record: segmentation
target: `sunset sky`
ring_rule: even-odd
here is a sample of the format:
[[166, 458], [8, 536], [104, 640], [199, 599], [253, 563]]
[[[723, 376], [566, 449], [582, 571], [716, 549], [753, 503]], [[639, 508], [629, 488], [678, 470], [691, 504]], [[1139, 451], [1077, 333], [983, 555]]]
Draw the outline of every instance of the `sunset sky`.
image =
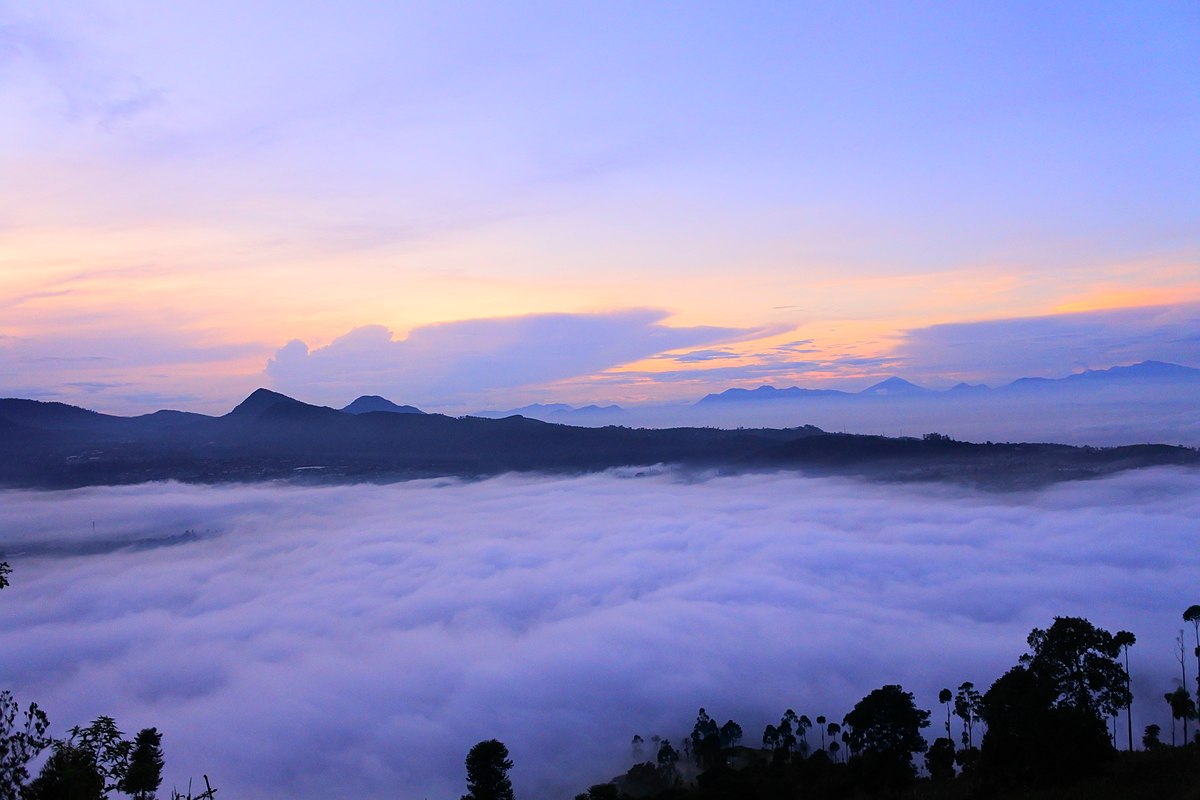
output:
[[732, 386], [803, 385], [856, 389], [894, 373], [938, 387], [962, 380], [993, 382], [1157, 359], [1200, 367], [1200, 5], [1193, 3], [499, 3], [207, 2], [0, 3], [0, 395], [59, 400], [122, 414], [172, 407], [221, 414], [258, 385], [338, 407], [367, 392], [452, 413], [541, 401], [638, 403], [691, 399]]

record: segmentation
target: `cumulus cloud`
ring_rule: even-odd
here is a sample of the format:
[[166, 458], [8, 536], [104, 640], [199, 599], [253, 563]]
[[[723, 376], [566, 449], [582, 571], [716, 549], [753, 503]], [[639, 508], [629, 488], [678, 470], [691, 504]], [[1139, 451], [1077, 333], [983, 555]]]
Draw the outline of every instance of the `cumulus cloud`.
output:
[[786, 708], [838, 720], [867, 690], [898, 681], [933, 708], [938, 690], [968, 679], [985, 686], [1016, 662], [1028, 631], [1060, 615], [1084, 615], [1104, 627], [1134, 631], [1135, 726], [1167, 722], [1160, 698], [1176, 675], [1170, 649], [1181, 609], [1193, 601], [1200, 554], [1194, 546], [1200, 491], [1194, 472], [1149, 470], [1025, 494], [982, 494], [941, 486], [892, 486], [781, 475], [697, 479], [653, 470], [640, 479], [613, 474], [567, 479], [525, 477], [325, 488], [144, 486], [43, 493], [7, 492], [0, 506], [5, 558], [14, 564], [13, 584], [0, 595], [0, 673], [23, 701], [36, 700], [49, 711], [57, 731], [104, 713], [114, 715], [126, 731], [153, 724], [165, 732], [168, 788], [206, 771], [229, 796], [315, 798], [456, 797], [463, 791], [462, 758], [474, 741], [497, 736], [512, 750], [518, 795], [535, 800], [566, 797], [629, 767], [631, 735], [681, 737], [700, 706], [741, 723], [751, 741]]
[[1114, 309], [1023, 318], [935, 325], [905, 332], [896, 352], [899, 362], [912, 374], [995, 383], [1027, 376], [1057, 377], [1087, 368], [1099, 369], [1146, 360], [1158, 360], [1200, 366], [1200, 304], [1175, 305]]
[[462, 394], [540, 384], [594, 373], [666, 351], [742, 339], [763, 334], [763, 330], [714, 327], [671, 327], [661, 324], [669, 315], [663, 310], [633, 309], [601, 313], [579, 314], [556, 313], [457, 321], [419, 327], [398, 341], [384, 326], [368, 325], [353, 330], [324, 347], [311, 349], [299, 339], [288, 343], [270, 359], [265, 371], [278, 389], [323, 402], [346, 403], [357, 394], [374, 393], [416, 403], [460, 401]]

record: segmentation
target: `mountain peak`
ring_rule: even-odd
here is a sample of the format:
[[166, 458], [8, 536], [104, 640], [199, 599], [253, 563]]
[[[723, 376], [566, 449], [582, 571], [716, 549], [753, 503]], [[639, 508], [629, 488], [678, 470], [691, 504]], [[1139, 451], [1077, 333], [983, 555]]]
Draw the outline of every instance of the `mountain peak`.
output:
[[914, 384], [897, 376], [892, 376], [859, 392], [860, 395], [879, 396], [910, 395], [929, 392], [929, 390]]
[[422, 410], [410, 405], [400, 405], [378, 395], [365, 395], [357, 398], [348, 405], [341, 409], [342, 413], [359, 414], [378, 412], [409, 414], [423, 414]]
[[257, 416], [269, 408], [280, 403], [302, 405], [300, 401], [282, 394], [260, 387], [253, 392], [225, 416], [232, 417], [246, 417]]

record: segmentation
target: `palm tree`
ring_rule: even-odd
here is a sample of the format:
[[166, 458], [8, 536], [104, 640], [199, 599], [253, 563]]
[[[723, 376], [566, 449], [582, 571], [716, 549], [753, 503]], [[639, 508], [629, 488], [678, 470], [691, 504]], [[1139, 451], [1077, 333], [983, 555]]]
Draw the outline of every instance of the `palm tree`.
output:
[[1129, 670], [1129, 647], [1136, 643], [1136, 637], [1129, 631], [1118, 631], [1114, 637], [1114, 642], [1123, 649], [1124, 653], [1127, 689], [1129, 694], [1129, 702], [1126, 706], [1127, 716], [1128, 742], [1128, 750], [1132, 753], [1134, 746], [1133, 733], [1131, 715], [1132, 696], [1131, 687], [1131, 676]]
[[943, 688], [939, 693], [939, 702], [945, 705], [946, 711], [946, 719], [945, 726], [947, 738], [952, 739], [951, 732], [951, 709], [950, 704], [954, 696], [948, 688]]
[[822, 715], [816, 716], [816, 722], [821, 731], [822, 744], [821, 749], [826, 750], [825, 732], [826, 718]]

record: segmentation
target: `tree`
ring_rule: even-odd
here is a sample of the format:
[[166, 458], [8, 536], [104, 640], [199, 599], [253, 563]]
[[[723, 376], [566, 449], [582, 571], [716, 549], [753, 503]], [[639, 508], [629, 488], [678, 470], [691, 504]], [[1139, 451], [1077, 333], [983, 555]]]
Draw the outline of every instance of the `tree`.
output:
[[1196, 644], [1194, 651], [1197, 664], [1197, 672], [1196, 676], [1197, 690], [1197, 699], [1200, 703], [1200, 605], [1192, 605], [1186, 609], [1183, 615], [1183, 619], [1193, 624], [1194, 635]]
[[120, 791], [133, 796], [137, 800], [154, 800], [155, 794], [161, 782], [164, 763], [161, 747], [161, 735], [156, 728], [147, 728], [140, 731], [135, 738], [126, 773], [119, 787]]
[[797, 728], [799, 735], [801, 752], [806, 755], [809, 749], [807, 739], [807, 730], [812, 728], [813, 722], [805, 715], [800, 715], [797, 722]]
[[22, 793], [23, 800], [102, 800], [105, 796], [105, 780], [91, 750], [66, 742], [60, 742], [44, 765], [39, 775]]
[[1118, 660], [1120, 649], [1113, 635], [1082, 618], [1056, 617], [1048, 630], [1034, 629], [1027, 640], [1032, 652], [1022, 656], [1020, 660], [1039, 680], [1044, 686], [1054, 691], [1054, 706], [1073, 708], [1093, 714], [1102, 721], [1131, 702], [1128, 686], [1128, 675]]
[[122, 732], [118, 729], [112, 717], [103, 716], [96, 718], [86, 729], [76, 725], [70, 732], [70, 744], [90, 753], [103, 780], [105, 793], [118, 790], [127, 772], [130, 753], [134, 744], [123, 739]]
[[826, 750], [826, 726], [827, 722], [826, 717], [822, 715], [818, 715], [816, 718], [816, 722], [821, 734], [821, 749]]
[[11, 692], [3, 690], [0, 694], [0, 800], [16, 800], [19, 791], [29, 777], [27, 764], [52, 743], [52, 739], [45, 735], [49, 725], [47, 715], [34, 702], [22, 713]]
[[951, 713], [950, 704], [954, 696], [948, 688], [943, 688], [939, 693], [939, 702], [945, 706], [946, 714], [945, 730], [947, 738], [951, 738]]
[[1183, 744], [1188, 744], [1187, 731], [1187, 720], [1197, 718], [1197, 707], [1187, 690], [1182, 686], [1177, 688], [1172, 692], [1165, 694], [1164, 698], [1170, 706], [1173, 720], [1172, 731], [1172, 744], [1175, 745], [1175, 729], [1174, 720], [1183, 720], [1184, 730]]
[[1161, 747], [1162, 743], [1160, 739], [1161, 729], [1159, 725], [1155, 724], [1150, 724], [1145, 727], [1142, 739], [1143, 749], [1150, 750]]
[[[1181, 669], [1181, 685], [1179, 691], [1181, 691], [1190, 698], [1190, 694], [1187, 690], [1186, 669], [1186, 652], [1184, 636], [1184, 631], [1180, 629], [1177, 639], [1177, 656]], [[1188, 728], [1188, 723], [1189, 717], [1186, 713], [1182, 716], [1183, 722], [1183, 739], [1185, 745], [1189, 742]]]
[[1105, 720], [1130, 702], [1128, 674], [1117, 659], [1121, 650], [1111, 634], [1082, 618], [1058, 617], [1048, 629], [1034, 629], [1027, 639], [1031, 652], [1020, 657], [1020, 663], [995, 682], [982, 699], [981, 716], [987, 726], [980, 759], [980, 774], [991, 783], [1018, 783], [1045, 785], [1068, 782], [1093, 772], [1114, 753]]
[[706, 769], [716, 764], [720, 758], [721, 751], [720, 730], [715, 720], [710, 717], [704, 708], [700, 708], [690, 738], [692, 750], [700, 767]]
[[636, 734], [632, 737], [631, 746], [633, 759], [640, 762], [643, 756], [643, 750], [644, 740], [640, 735]]
[[925, 764], [931, 778], [936, 782], [944, 782], [953, 778], [955, 774], [954, 766], [956, 757], [956, 753], [953, 741], [947, 737], [938, 737], [925, 755]]
[[1118, 631], [1113, 640], [1123, 651], [1126, 676], [1127, 702], [1126, 706], [1128, 745], [1129, 752], [1134, 751], [1133, 733], [1131, 711], [1132, 700], [1131, 677], [1129, 670], [1129, 648], [1137, 642], [1134, 634], [1128, 631]]
[[6, 562], [0, 562], [0, 589], [6, 588], [9, 584], [8, 576], [11, 574], [11, 566]]
[[916, 708], [912, 693], [904, 692], [900, 685], [887, 685], [873, 691], [857, 703], [843, 721], [850, 727], [849, 736], [857, 766], [866, 785], [870, 787], [888, 786], [901, 791], [916, 776], [911, 755], [927, 751], [928, 745], [921, 733], [921, 729], [929, 726], [930, 711]]
[[659, 772], [662, 778], [672, 785], [675, 781], [676, 773], [676, 766], [679, 759], [678, 753], [667, 739], [662, 739], [656, 758]]
[[735, 746], [743, 738], [743, 731], [740, 725], [732, 720], [727, 720], [724, 725], [720, 728], [719, 735], [719, 740], [722, 748], [730, 748]]
[[479, 742], [471, 748], [465, 760], [468, 792], [462, 800], [513, 800], [514, 796], [511, 782], [506, 772], [513, 767], [507, 747], [500, 741], [493, 739]]
[[982, 696], [975, 688], [973, 683], [968, 681], [961, 684], [954, 699], [954, 713], [963, 721], [963, 729], [961, 739], [963, 746], [969, 750], [973, 748], [973, 731], [975, 724], [979, 721]]

